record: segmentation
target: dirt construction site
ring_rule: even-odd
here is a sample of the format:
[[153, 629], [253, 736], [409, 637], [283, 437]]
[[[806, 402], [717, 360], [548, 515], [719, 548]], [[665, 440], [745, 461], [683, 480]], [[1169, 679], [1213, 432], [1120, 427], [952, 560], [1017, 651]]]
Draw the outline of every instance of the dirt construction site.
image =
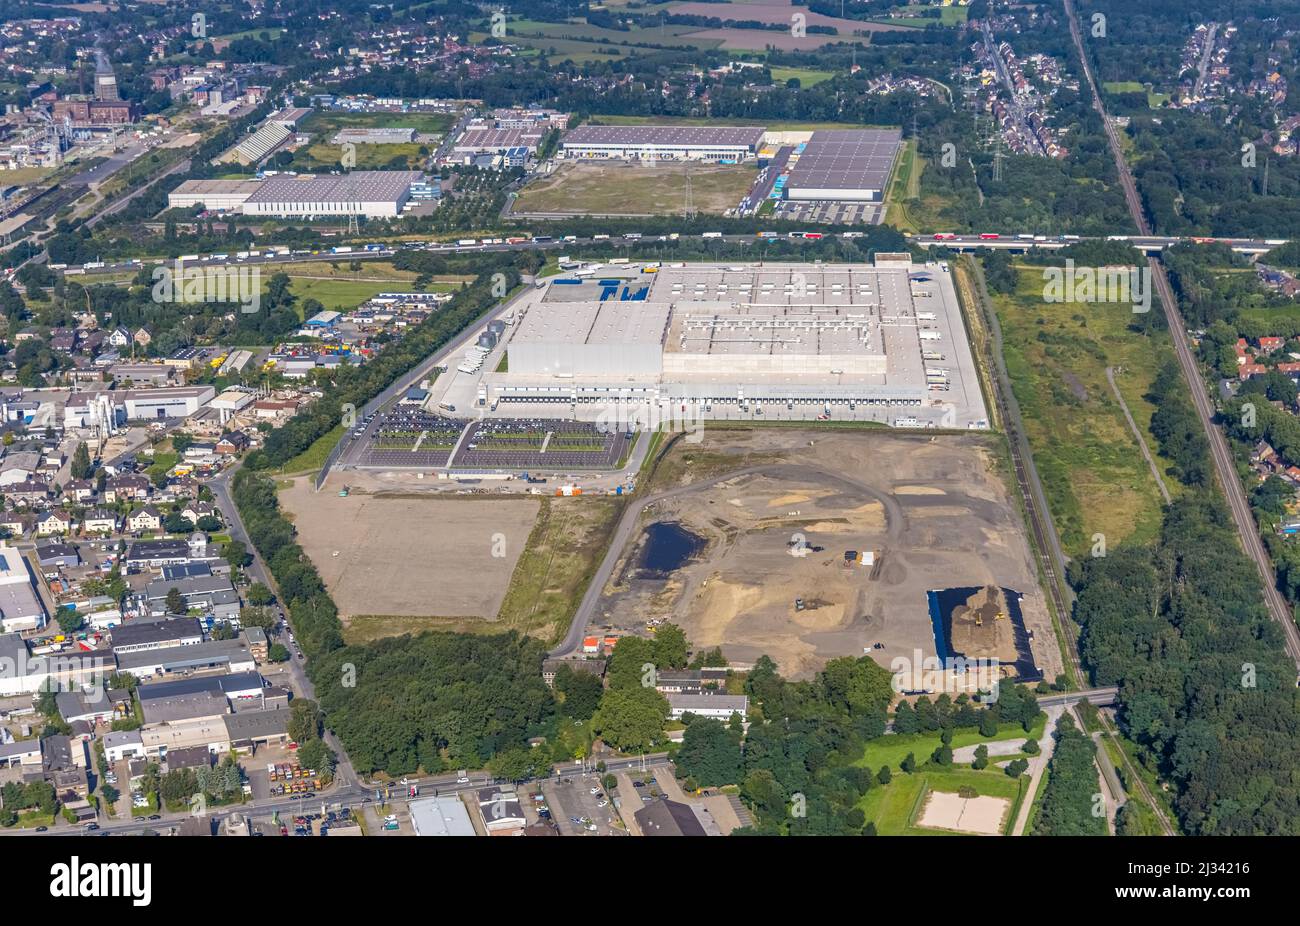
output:
[[[734, 430], [705, 428], [701, 443], [677, 442], [662, 461], [646, 496], [652, 499], [604, 589], [592, 623], [615, 630], [646, 635], [662, 620], [681, 624], [696, 650], [719, 646], [731, 664], [748, 664], [766, 653], [788, 677], [808, 677], [832, 658], [869, 653], [887, 668], [897, 657], [934, 657], [938, 651], [926, 592], [954, 587], [996, 585], [1021, 592], [1020, 607], [1036, 667], [1051, 679], [1060, 669], [1060, 657], [1019, 512], [1008, 493], [991, 436], [903, 436], [878, 430], [835, 432], [773, 428]], [[646, 527], [665, 523], [694, 536], [682, 560], [666, 569]]]

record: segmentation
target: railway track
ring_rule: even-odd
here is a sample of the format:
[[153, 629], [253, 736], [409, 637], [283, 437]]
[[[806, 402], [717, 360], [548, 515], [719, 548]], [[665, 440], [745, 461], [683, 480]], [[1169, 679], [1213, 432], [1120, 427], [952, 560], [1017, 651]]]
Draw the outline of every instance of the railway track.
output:
[[[1181, 370], [1189, 388], [1195, 409], [1208, 440], [1217, 477], [1229, 506], [1243, 549], [1255, 563], [1261, 578], [1266, 606], [1282, 630], [1287, 654], [1300, 672], [1300, 632], [1293, 618], [1292, 610], [1278, 589], [1275, 568], [1263, 544], [1223, 431], [1214, 423], [1215, 411], [1203, 382], [1185, 325], [1163, 266], [1158, 260], [1148, 257], [1148, 269], [1159, 296]], [[1102, 121], [1131, 217], [1141, 235], [1151, 235], [1151, 229], [1115, 129], [1104, 108], [1086, 52], [1073, 0], [1063, 0], [1070, 30], [1092, 98], [1093, 107]]]
[[1041, 492], [1041, 484], [1035, 471], [1019, 411], [1003, 361], [1000, 325], [992, 308], [982, 275], [976, 268], [970, 271], [975, 291], [973, 295], [985, 317], [991, 340], [991, 366], [994, 381], [991, 390], [998, 414], [1007, 435], [1013, 470], [1034, 542], [1035, 551], [1051, 605], [1057, 614], [1062, 646], [1071, 683], [1082, 688], [1086, 682], [1078, 651], [1078, 629], [1072, 618], [1071, 598], [1064, 587], [1064, 554]]

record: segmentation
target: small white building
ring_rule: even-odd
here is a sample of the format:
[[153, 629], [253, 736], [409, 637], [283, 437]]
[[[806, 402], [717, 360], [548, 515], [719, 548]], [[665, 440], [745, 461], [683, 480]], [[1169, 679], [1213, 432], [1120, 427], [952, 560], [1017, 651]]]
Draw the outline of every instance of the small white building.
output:
[[672, 719], [679, 720], [683, 714], [689, 713], [697, 717], [706, 717], [726, 722], [735, 714], [739, 714], [743, 722], [747, 718], [748, 697], [743, 695], [701, 694], [684, 694], [672, 693], [667, 695], [670, 707], [670, 715]]

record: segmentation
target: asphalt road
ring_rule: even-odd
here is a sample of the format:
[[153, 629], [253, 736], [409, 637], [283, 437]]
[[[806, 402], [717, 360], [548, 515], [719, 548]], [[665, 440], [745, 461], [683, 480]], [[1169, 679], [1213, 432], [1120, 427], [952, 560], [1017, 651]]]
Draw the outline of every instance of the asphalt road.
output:
[[[251, 542], [229, 489], [229, 483], [238, 467], [232, 467], [205, 483], [212, 489], [218, 509], [224, 518], [230, 538], [244, 543], [254, 560], [244, 570], [253, 581], [262, 583], [272, 590], [279, 591], [262, 559]], [[336, 781], [345, 786], [358, 779], [340, 741], [327, 729], [323, 740], [337, 755]], [[314, 687], [304, 671], [305, 659], [298, 659], [295, 646], [290, 646], [291, 654], [288, 664], [296, 694], [302, 697], [315, 700]], [[283, 602], [277, 601], [275, 606], [283, 608]]]

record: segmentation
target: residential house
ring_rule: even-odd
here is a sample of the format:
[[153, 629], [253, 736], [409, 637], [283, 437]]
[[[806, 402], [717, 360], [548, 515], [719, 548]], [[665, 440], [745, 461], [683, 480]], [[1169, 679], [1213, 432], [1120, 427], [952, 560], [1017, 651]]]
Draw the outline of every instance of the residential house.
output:
[[182, 508], [180, 514], [193, 524], [197, 525], [200, 519], [207, 517], [216, 517], [216, 509], [212, 503], [201, 501], [191, 501]]
[[154, 506], [147, 506], [143, 508], [133, 512], [127, 517], [126, 523], [128, 531], [133, 532], [158, 531], [162, 529], [163, 516]]
[[72, 500], [79, 504], [87, 504], [94, 499], [96, 492], [94, 481], [83, 479], [72, 479], [64, 486], [65, 500]]
[[68, 534], [72, 531], [73, 520], [71, 516], [57, 509], [51, 509], [38, 516], [36, 521], [37, 535], [43, 537]]
[[242, 452], [248, 448], [250, 441], [248, 436], [240, 431], [232, 431], [222, 436], [220, 440], [215, 444], [215, 452], [221, 455], [234, 455]]
[[30, 506], [41, 504], [47, 501], [49, 497], [49, 487], [47, 483], [37, 480], [30, 480], [14, 484], [4, 489], [4, 495], [17, 505]]
[[126, 500], [139, 500], [148, 498], [152, 490], [152, 486], [148, 477], [138, 474], [122, 474], [111, 478], [106, 481], [104, 493], [104, 499], [107, 503], [114, 504]]
[[112, 510], [96, 508], [87, 511], [83, 517], [82, 528], [85, 533], [111, 534], [118, 530], [118, 517]]

